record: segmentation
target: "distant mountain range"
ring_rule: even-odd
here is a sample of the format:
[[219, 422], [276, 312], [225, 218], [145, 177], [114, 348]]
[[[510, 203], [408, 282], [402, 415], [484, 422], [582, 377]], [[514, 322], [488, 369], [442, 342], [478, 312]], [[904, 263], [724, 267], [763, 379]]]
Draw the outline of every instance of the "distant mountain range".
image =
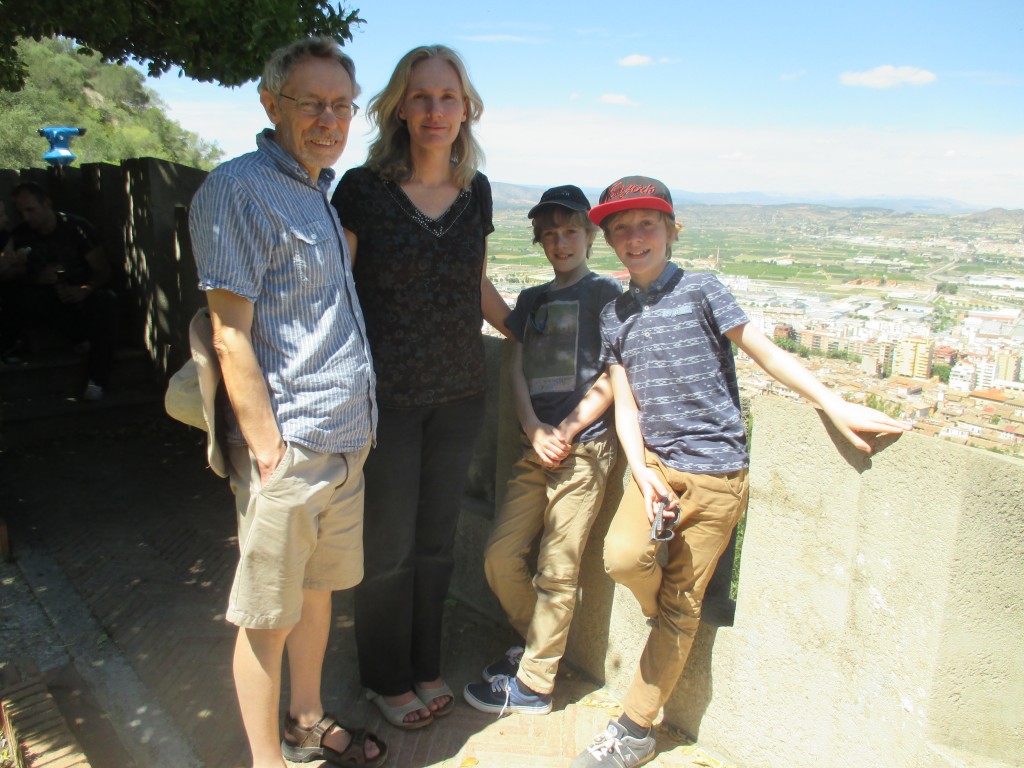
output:
[[[673, 200], [676, 206], [705, 205], [717, 206], [728, 205], [779, 206], [797, 204], [808, 204], [847, 209], [867, 208], [889, 210], [893, 212], [949, 215], [972, 214], [1007, 214], [1012, 217], [1016, 214], [1024, 215], [1024, 211], [1006, 211], [999, 208], [988, 211], [956, 200], [944, 198], [886, 197], [862, 198], [795, 197], [754, 192], [720, 193], [698, 193], [682, 190], [672, 190]], [[491, 180], [495, 208], [499, 210], [529, 208], [537, 202], [545, 187], [508, 184]], [[597, 203], [602, 189], [584, 187], [584, 191], [593, 205]]]

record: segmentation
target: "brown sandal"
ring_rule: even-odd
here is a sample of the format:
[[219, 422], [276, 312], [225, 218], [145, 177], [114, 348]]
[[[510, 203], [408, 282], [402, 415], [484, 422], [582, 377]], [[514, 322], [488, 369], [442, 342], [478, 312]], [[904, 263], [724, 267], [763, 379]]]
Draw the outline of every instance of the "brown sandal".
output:
[[[333, 765], [344, 766], [364, 766], [368, 768], [379, 768], [387, 760], [388, 750], [386, 744], [375, 735], [362, 728], [353, 729], [343, 726], [332, 716], [326, 713], [315, 725], [309, 728], [302, 728], [296, 719], [288, 715], [285, 720], [284, 731], [284, 738], [281, 745], [283, 757], [289, 761], [302, 763], [317, 760], [324, 760]], [[351, 738], [350, 743], [342, 753], [322, 744], [324, 736], [335, 728], [347, 732]], [[365, 754], [365, 745], [368, 740], [377, 746], [380, 752], [375, 758], [367, 758]]]

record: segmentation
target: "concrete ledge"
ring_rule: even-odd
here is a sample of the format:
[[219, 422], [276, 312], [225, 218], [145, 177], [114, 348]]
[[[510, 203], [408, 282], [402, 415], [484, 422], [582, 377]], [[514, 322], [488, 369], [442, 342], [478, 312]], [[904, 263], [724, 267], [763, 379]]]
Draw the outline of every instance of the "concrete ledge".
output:
[[748, 766], [891, 765], [919, 768], [938, 766], [1007, 766], [1024, 764], [1024, 660], [1020, 652], [1024, 613], [1024, 581], [1019, 574], [1024, 543], [1024, 465], [1012, 459], [910, 434], [867, 457], [856, 452], [810, 407], [768, 397], [755, 399], [750, 498], [735, 627], [705, 634], [706, 644], [694, 652], [684, 680], [667, 708], [667, 716], [709, 746]]
[[[874, 455], [864, 456], [847, 444], [816, 409], [774, 397], [754, 399], [751, 490], [734, 626], [717, 627], [702, 622], [683, 677], [665, 708], [665, 720], [738, 765], [795, 768], [835, 765], [898, 765], [902, 768], [995, 768], [1024, 765], [1024, 658], [1020, 653], [1024, 616], [1024, 581], [1020, 574], [1024, 537], [1024, 464], [1013, 459], [912, 434], [878, 441]], [[565, 660], [601, 682], [620, 697], [630, 682], [649, 631], [629, 591], [610, 582], [603, 570], [601, 543], [625, 482], [621, 474], [610, 488], [584, 557], [579, 600]], [[457, 545], [457, 569], [453, 591], [500, 622], [505, 620], [483, 577], [481, 558], [494, 507], [481, 500], [465, 503]], [[496, 504], [500, 504], [515, 449], [516, 422], [503, 392], [497, 415]]]

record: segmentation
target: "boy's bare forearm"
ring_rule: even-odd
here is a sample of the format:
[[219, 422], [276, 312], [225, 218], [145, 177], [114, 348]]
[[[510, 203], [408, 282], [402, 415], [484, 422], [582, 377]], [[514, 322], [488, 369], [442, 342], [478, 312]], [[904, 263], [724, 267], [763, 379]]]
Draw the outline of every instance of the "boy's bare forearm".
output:
[[559, 425], [559, 429], [565, 436], [567, 441], [572, 442], [576, 435], [595, 421], [606, 411], [613, 401], [613, 394], [610, 380], [607, 373], [603, 373], [595, 382], [590, 389], [573, 410]]
[[856, 433], [861, 432], [876, 434], [897, 434], [907, 430], [908, 426], [874, 409], [848, 402], [826, 387], [794, 357], [779, 348], [762, 333], [747, 324], [726, 332], [727, 336], [771, 376], [816, 405], [822, 408], [836, 427], [850, 443], [860, 450], [870, 453], [871, 447]]
[[269, 475], [284, 453], [284, 443], [272, 409], [265, 379], [256, 357], [250, 338], [252, 305], [245, 300], [226, 291], [207, 291], [213, 329], [213, 342], [229, 399], [244, 438], [256, 457], [262, 473]]
[[532, 405], [527, 382], [523, 370], [523, 345], [516, 340], [510, 364], [510, 383], [512, 388], [514, 408], [521, 427], [527, 435], [540, 424]]
[[620, 446], [634, 474], [646, 465], [643, 439], [639, 424], [639, 414], [637, 405], [624, 370], [621, 366], [610, 366], [609, 377], [614, 395], [616, 430]]

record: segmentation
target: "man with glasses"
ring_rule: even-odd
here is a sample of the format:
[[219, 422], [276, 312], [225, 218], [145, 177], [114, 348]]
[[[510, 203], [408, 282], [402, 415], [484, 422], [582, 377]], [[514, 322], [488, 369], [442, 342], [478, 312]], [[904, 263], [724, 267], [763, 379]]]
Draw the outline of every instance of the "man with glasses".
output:
[[[233, 662], [236, 690], [255, 768], [283, 768], [285, 760], [380, 766], [388, 756], [386, 746], [372, 734], [342, 725], [322, 710], [320, 680], [330, 625], [331, 591], [350, 588], [362, 580], [363, 465], [375, 427], [374, 381], [367, 339], [342, 228], [326, 195], [335, 173], [330, 169], [344, 150], [358, 91], [352, 62], [331, 39], [311, 38], [276, 51], [267, 64], [259, 88], [261, 102], [274, 127], [257, 136], [257, 150], [223, 164], [211, 174], [192, 200], [190, 226], [201, 289], [206, 291], [216, 353], [230, 407], [224, 408], [230, 481], [236, 500], [241, 555], [225, 618], [239, 627]], [[282, 741], [277, 741], [282, 658], [288, 652], [291, 696]]]

